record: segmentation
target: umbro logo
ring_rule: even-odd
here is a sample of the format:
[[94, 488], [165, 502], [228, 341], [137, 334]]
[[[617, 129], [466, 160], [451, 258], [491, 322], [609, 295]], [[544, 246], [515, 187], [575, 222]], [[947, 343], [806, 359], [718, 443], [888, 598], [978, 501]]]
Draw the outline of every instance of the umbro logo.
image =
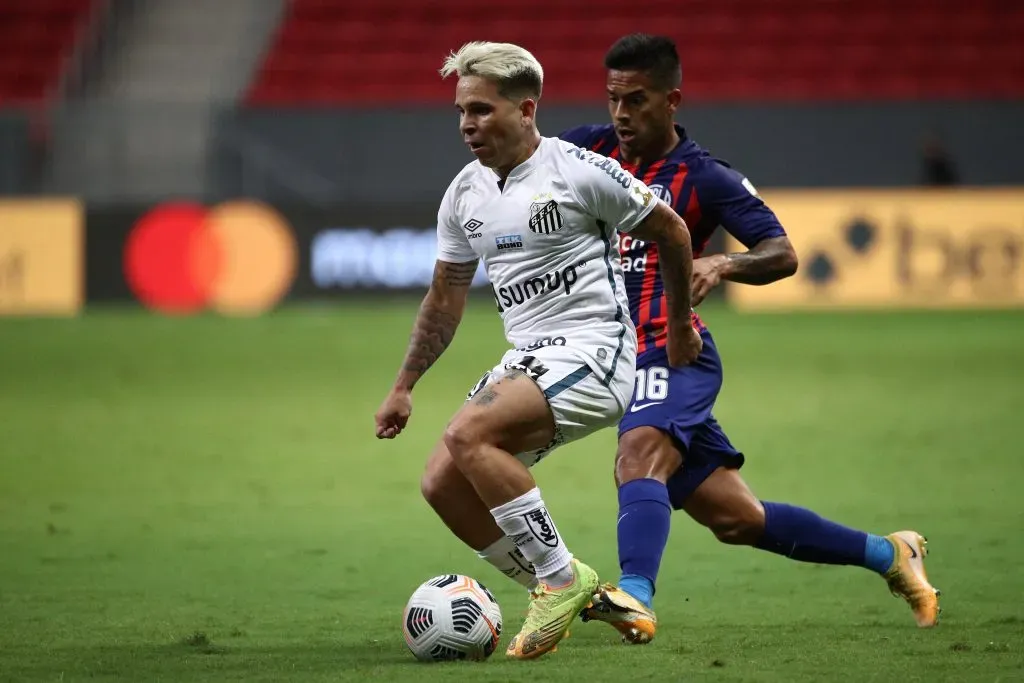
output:
[[483, 224], [482, 222], [476, 219], [470, 219], [463, 226], [466, 231], [470, 233], [475, 233]]

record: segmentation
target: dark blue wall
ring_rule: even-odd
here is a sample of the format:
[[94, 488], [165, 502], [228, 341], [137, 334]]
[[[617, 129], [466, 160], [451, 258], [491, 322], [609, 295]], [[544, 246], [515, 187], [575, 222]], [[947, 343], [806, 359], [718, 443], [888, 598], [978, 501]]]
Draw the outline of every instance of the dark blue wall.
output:
[[[214, 111], [213, 143], [207, 158], [198, 164], [160, 158], [180, 135], [171, 115], [152, 151], [142, 142], [147, 174], [172, 181], [186, 173], [189, 183], [153, 185], [162, 193], [180, 194], [178, 187], [203, 187], [201, 198], [213, 200], [242, 195], [277, 201], [333, 205], [352, 202], [379, 204], [436, 203], [452, 177], [472, 158], [460, 141], [455, 110], [444, 107], [381, 110], [363, 109], [251, 109], [228, 107]], [[974, 185], [1024, 185], [1024, 106], [1024, 102], [877, 103], [802, 105], [767, 104], [701, 105], [684, 109], [679, 118], [697, 141], [747, 174], [758, 187], [911, 186], [922, 182], [921, 145], [927, 136], [938, 134], [958, 166], [963, 183]], [[32, 170], [35, 163], [26, 116], [0, 110], [0, 194], [40, 192]], [[72, 182], [63, 191], [83, 193], [88, 187], [103, 187], [103, 198], [115, 198], [124, 173], [134, 172], [119, 155], [125, 142], [113, 134], [111, 140], [90, 140], [66, 147], [83, 158], [71, 160], [96, 183]], [[553, 135], [570, 126], [606, 121], [608, 115], [599, 102], [593, 107], [550, 106], [542, 102], [539, 120], [542, 134]], [[116, 108], [109, 116], [118, 130], [132, 131], [131, 118], [146, 113]], [[88, 166], [97, 153], [111, 168]]]
[[8, 111], [0, 110], [0, 196], [21, 194], [29, 190], [31, 150], [30, 139], [30, 124], [27, 116], [14, 110]]
[[[758, 187], [907, 186], [921, 182], [921, 144], [927, 136], [938, 133], [958, 165], [963, 183], [981, 185], [1024, 184], [1024, 102], [960, 103], [909, 103], [808, 105], [702, 105], [685, 109], [679, 118], [697, 141], [745, 172]], [[473, 158], [461, 143], [454, 110], [430, 108], [401, 111], [347, 110], [241, 110], [225, 115], [220, 122], [226, 138], [241, 135], [262, 141], [288, 165], [299, 164], [334, 188], [334, 201], [402, 202], [437, 201], [455, 172]], [[284, 184], [242, 170], [237, 155], [226, 146], [210, 160], [215, 176], [229, 193], [295, 196]], [[602, 107], [547, 107], [541, 102], [539, 125], [543, 134], [551, 136], [573, 125], [604, 122], [608, 115]]]

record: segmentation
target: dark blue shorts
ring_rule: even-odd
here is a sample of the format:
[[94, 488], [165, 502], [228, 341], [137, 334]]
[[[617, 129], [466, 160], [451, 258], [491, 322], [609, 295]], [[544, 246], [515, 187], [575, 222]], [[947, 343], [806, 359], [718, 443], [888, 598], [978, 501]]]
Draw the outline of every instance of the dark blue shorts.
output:
[[723, 379], [721, 359], [710, 333], [706, 331], [702, 335], [704, 346], [696, 362], [682, 368], [670, 368], [664, 349], [647, 352], [638, 360], [636, 384], [631, 402], [619, 424], [619, 435], [638, 427], [647, 426], [656, 428], [670, 435], [683, 455], [684, 465], [667, 482], [670, 498], [674, 509], [680, 509], [687, 498], [719, 467], [741, 468], [745, 457], [731, 443], [712, 413]]

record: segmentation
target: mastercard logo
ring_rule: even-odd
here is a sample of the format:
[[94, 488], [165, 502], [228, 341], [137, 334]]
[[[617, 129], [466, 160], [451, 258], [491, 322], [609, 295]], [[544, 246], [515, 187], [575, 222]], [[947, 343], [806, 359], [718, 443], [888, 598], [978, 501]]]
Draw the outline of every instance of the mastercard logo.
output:
[[126, 242], [123, 261], [126, 281], [133, 294], [146, 306], [165, 313], [185, 314], [208, 310], [233, 315], [254, 315], [272, 308], [287, 294], [296, 275], [298, 252], [293, 233], [285, 220], [276, 211], [258, 202], [239, 201], [222, 203], [212, 208], [189, 202], [162, 204], [143, 215], [133, 227]]

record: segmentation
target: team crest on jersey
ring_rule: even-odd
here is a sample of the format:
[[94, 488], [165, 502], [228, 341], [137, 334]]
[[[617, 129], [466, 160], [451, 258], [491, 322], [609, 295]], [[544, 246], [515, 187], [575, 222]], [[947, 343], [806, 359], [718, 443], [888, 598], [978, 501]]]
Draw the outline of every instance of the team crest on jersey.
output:
[[654, 195], [671, 206], [673, 205], [673, 197], [670, 188], [657, 184], [649, 185], [648, 188]]
[[533, 232], [539, 234], [550, 234], [561, 229], [564, 224], [557, 204], [553, 199], [546, 202], [535, 202], [531, 204], [530, 209], [529, 229]]

